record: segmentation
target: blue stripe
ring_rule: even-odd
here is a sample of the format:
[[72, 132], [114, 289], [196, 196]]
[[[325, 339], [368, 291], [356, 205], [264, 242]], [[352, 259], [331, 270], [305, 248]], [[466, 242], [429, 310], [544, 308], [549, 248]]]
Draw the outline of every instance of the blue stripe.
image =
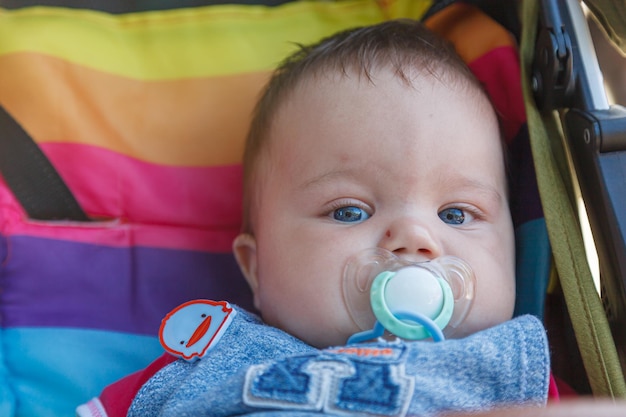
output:
[[552, 257], [545, 220], [541, 218], [524, 223], [516, 228], [516, 250], [517, 254], [516, 285], [516, 296], [515, 315], [532, 314], [543, 319], [546, 295], [550, 274]]
[[[0, 382], [0, 408], [3, 416], [27, 417], [40, 416], [73, 416], [77, 405], [97, 396], [105, 386], [135, 371], [143, 368], [163, 353], [157, 338], [109, 332], [68, 329], [34, 328], [18, 328], [0, 330], [6, 375]], [[5, 394], [11, 391], [17, 398], [17, 407], [14, 414], [10, 413], [11, 401]]]

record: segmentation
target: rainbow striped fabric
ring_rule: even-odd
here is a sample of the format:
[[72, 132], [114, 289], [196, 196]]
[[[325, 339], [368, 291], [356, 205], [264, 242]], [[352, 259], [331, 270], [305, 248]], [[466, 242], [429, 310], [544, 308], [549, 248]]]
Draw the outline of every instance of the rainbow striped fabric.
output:
[[[398, 17], [420, 18], [433, 3], [428, 0], [353, 0], [280, 2], [276, 5], [224, 4], [126, 12], [80, 9], [71, 0], [60, 6], [22, 6], [19, 1], [0, 1], [0, 104], [19, 122], [49, 158], [93, 222], [46, 222], [30, 220], [0, 177], [0, 416], [43, 416], [72, 415], [75, 406], [98, 394], [105, 385], [148, 364], [162, 352], [156, 336], [161, 319], [174, 307], [195, 297], [225, 300], [250, 309], [250, 294], [231, 253], [231, 241], [239, 231], [241, 211], [241, 159], [244, 138], [255, 98], [275, 65], [299, 43], [309, 43], [336, 31]], [[514, 39], [496, 23], [472, 7], [458, 4], [435, 15], [427, 23], [454, 43], [486, 86], [501, 114], [508, 141], [514, 147], [523, 142], [525, 118], [519, 84], [519, 67]], [[538, 199], [517, 213], [517, 226], [541, 218]], [[534, 176], [523, 175], [522, 187], [533, 187]]]
[[292, 2], [274, 6], [229, 4], [126, 13], [116, 13], [65, 7], [8, 7], [0, 10], [0, 104], [19, 122], [49, 158], [89, 216], [98, 220], [88, 223], [30, 221], [3, 181], [0, 185], [0, 416], [37, 416], [72, 415], [75, 406], [99, 393], [103, 386], [147, 364], [162, 352], [156, 337], [161, 318], [176, 305], [193, 298], [223, 299], [250, 308], [250, 293], [231, 255], [231, 243], [240, 226], [241, 154], [253, 102], [273, 67], [299, 43], [309, 43], [335, 31], [399, 16], [420, 17], [431, 2], [399, 0], [384, 4], [368, 0], [350, 0], [331, 2]]

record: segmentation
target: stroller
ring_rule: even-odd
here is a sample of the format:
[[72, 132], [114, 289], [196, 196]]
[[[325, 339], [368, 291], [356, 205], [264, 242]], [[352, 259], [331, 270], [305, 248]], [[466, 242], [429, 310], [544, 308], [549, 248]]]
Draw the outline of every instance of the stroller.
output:
[[[231, 253], [231, 242], [241, 226], [241, 156], [252, 104], [273, 67], [299, 43], [308, 43], [339, 30], [399, 17], [419, 19], [453, 43], [494, 99], [512, 155], [512, 203], [518, 251], [516, 314], [532, 313], [545, 319], [556, 350], [555, 370], [579, 392], [614, 397], [626, 395], [622, 364], [626, 364], [624, 270], [624, 226], [617, 214], [624, 205], [620, 140], [622, 108], [603, 103], [587, 65], [593, 56], [577, 0], [523, 1], [520, 22], [516, 5], [497, 1], [351, 0], [332, 2], [251, 1], [234, 4], [199, 0], [148, 2], [58, 0], [48, 2], [0, 0], [0, 416], [72, 415], [75, 406], [98, 394], [104, 386], [146, 365], [163, 352], [156, 336], [161, 318], [174, 307], [192, 298], [222, 299], [252, 310], [251, 296]], [[576, 211], [575, 186], [579, 182], [600, 259], [602, 298], [598, 297], [588, 265]], [[591, 8], [620, 46], [626, 22], [592, 2]], [[571, 175], [566, 156], [571, 154], [575, 169]]]
[[[626, 202], [623, 175], [623, 131], [626, 114], [623, 107], [609, 104], [604, 88], [603, 79], [585, 17], [578, 2], [566, 1], [525, 2], [523, 12], [525, 29], [522, 41], [523, 75], [531, 140], [540, 192], [555, 263], [575, 338], [572, 342], [578, 345], [592, 390], [600, 395], [624, 396], [623, 371], [626, 367], [626, 305], [624, 251], [625, 227], [620, 211]], [[623, 49], [623, 21], [619, 21], [618, 5], [607, 2], [589, 2], [590, 7], [613, 41]], [[581, 235], [581, 223], [588, 218], [599, 262], [599, 279], [595, 288], [588, 262], [589, 256]], [[583, 206], [582, 220], [577, 219], [576, 210], [581, 201]]]

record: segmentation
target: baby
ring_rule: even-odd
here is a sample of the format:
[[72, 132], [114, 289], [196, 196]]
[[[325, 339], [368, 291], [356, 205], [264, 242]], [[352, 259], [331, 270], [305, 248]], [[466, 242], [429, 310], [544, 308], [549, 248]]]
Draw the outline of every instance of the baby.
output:
[[468, 262], [478, 278], [474, 305], [461, 331], [464, 336], [512, 318], [515, 294], [515, 262], [513, 229], [507, 198], [507, 179], [497, 117], [482, 87], [454, 52], [419, 25], [397, 22], [337, 36], [318, 46], [302, 50], [279, 69], [259, 104], [248, 140], [244, 162], [245, 202], [244, 233], [235, 240], [234, 251], [254, 294], [256, 307], [261, 311], [265, 322], [280, 328], [318, 348], [344, 343], [355, 330], [343, 304], [340, 277], [349, 258], [368, 248], [382, 248], [417, 262], [452, 254]]
[[[505, 160], [498, 120], [486, 92], [451, 47], [415, 21], [391, 21], [374, 26], [347, 31], [300, 50], [279, 66], [259, 101], [250, 130], [244, 160], [244, 229], [234, 242], [234, 254], [253, 291], [255, 303], [264, 321], [227, 303], [211, 303], [220, 313], [204, 320], [194, 333], [194, 342], [208, 332], [213, 336], [202, 351], [181, 361], [167, 354], [149, 368], [106, 389], [100, 398], [79, 409], [79, 415], [90, 416], [89, 407], [107, 416], [125, 415], [132, 400], [129, 415], [237, 415], [262, 411], [293, 416], [309, 414], [433, 415], [453, 411], [477, 411], [505, 405], [543, 405], [548, 397], [549, 361], [545, 332], [539, 320], [530, 317], [512, 318], [515, 295], [513, 228], [508, 204]], [[465, 261], [476, 277], [473, 305], [451, 339], [440, 343], [380, 339], [345, 347], [346, 341], [360, 330], [343, 295], [346, 266], [358, 255], [374, 249], [407, 262], [420, 263], [452, 256]]]

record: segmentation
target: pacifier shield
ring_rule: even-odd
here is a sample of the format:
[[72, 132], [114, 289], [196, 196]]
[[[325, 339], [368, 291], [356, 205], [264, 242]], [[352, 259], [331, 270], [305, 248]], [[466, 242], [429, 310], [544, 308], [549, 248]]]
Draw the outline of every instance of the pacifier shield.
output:
[[469, 311], [474, 298], [475, 278], [469, 266], [458, 258], [447, 256], [424, 262], [411, 262], [383, 249], [378, 248], [365, 251], [352, 258], [346, 266], [342, 283], [343, 297], [349, 314], [356, 326], [365, 334], [380, 326], [399, 337], [414, 340], [431, 337], [433, 328], [439, 333], [442, 329], [445, 336], [453, 335], [456, 328], [463, 322]]
[[344, 271], [342, 284], [343, 298], [349, 314], [353, 321], [360, 330], [368, 330], [372, 328], [376, 322], [376, 318], [372, 310], [370, 300], [370, 291], [373, 281], [380, 273], [394, 268], [394, 261], [399, 259], [390, 252], [382, 249], [374, 248], [360, 253], [349, 260]]

